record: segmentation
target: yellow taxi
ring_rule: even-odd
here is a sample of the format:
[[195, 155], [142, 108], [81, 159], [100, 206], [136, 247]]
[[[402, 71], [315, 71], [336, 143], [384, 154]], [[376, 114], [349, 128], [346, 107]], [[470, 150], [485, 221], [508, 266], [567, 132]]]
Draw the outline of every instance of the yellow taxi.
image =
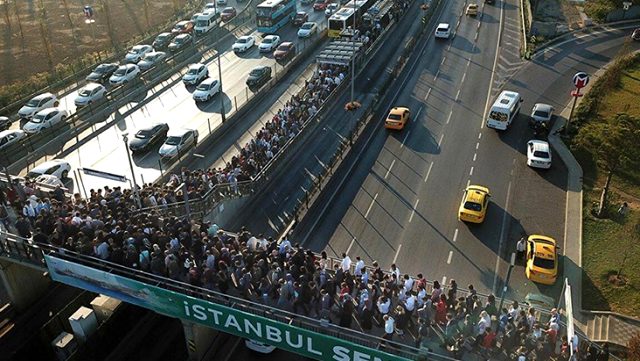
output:
[[407, 122], [409, 121], [410, 115], [410, 110], [405, 107], [395, 107], [391, 109], [391, 110], [388, 116], [385, 121], [385, 128], [390, 129], [398, 130], [402, 130]]
[[532, 235], [528, 237], [526, 251], [526, 264], [525, 273], [527, 278], [534, 282], [547, 285], [551, 285], [555, 283], [557, 276], [557, 272], [558, 262], [556, 241], [552, 238], [541, 235]]
[[458, 213], [458, 219], [461, 221], [475, 223], [482, 223], [484, 220], [488, 206], [490, 196], [489, 189], [483, 186], [477, 185], [470, 185], [465, 189]]

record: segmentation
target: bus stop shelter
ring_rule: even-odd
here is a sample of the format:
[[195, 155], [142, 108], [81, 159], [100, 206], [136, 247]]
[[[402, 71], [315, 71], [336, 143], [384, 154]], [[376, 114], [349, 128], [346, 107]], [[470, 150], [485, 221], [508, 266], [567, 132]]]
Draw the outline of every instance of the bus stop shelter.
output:
[[341, 40], [335, 40], [328, 44], [318, 55], [316, 59], [319, 64], [328, 64], [348, 66], [350, 65], [353, 57], [358, 57], [365, 44], [361, 41]]

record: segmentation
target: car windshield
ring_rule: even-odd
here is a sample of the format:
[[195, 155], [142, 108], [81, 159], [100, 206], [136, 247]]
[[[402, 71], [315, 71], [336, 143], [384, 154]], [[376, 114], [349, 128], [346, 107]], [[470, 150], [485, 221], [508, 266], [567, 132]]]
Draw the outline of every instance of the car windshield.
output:
[[141, 130], [136, 133], [135, 137], [139, 139], [146, 139], [150, 138], [153, 134], [153, 131], [149, 129], [144, 129], [146, 130]]
[[99, 73], [104, 73], [108, 71], [109, 71], [109, 65], [104, 64], [100, 64], [94, 71], [94, 72]]
[[195, 88], [198, 90], [206, 91], [210, 89], [215, 83], [210, 84], [202, 83]]
[[167, 145], [176, 145], [180, 144], [181, 137], [177, 136], [172, 136], [168, 137], [165, 143]]
[[300, 28], [303, 29], [307, 30], [312, 28], [313, 26], [314, 25], [310, 23], [306, 23]]
[[86, 97], [90, 95], [92, 91], [86, 88], [83, 88], [79, 93], [80, 96]]
[[174, 40], [176, 42], [174, 43], [180, 44], [184, 43], [186, 41], [186, 37], [179, 37]]
[[247, 43], [248, 39], [246, 38], [239, 38], [237, 42], [237, 43], [242, 44]]
[[250, 75], [255, 76], [260, 76], [262, 72], [262, 70], [260, 69], [253, 69], [250, 73]]
[[448, 28], [444, 27], [439, 27], [438, 26], [437, 31], [441, 32], [445, 32], [449, 29]]
[[186, 24], [176, 24], [175, 27], [178, 30], [183, 30], [186, 26]]
[[534, 151], [533, 156], [535, 157], [548, 159], [549, 157], [549, 153], [544, 151]]
[[40, 102], [40, 99], [32, 99], [28, 102], [27, 102], [26, 106], [31, 107], [37, 107]]
[[155, 59], [156, 59], [158, 55], [156, 54], [147, 54], [146, 56], [145, 54], [144, 60], [151, 61], [155, 61]]
[[118, 68], [114, 73], [115, 76], [122, 76], [126, 74], [126, 68], [124, 67], [120, 68]]
[[289, 49], [289, 45], [287, 44], [282, 44], [284, 45], [280, 45], [277, 49], [279, 51], [288, 51]]
[[190, 68], [187, 73], [187, 74], [191, 75], [195, 75], [199, 72], [199, 68]]
[[548, 259], [540, 257], [534, 257], [533, 262], [533, 264], [537, 267], [545, 269], [554, 269], [555, 265], [555, 261], [552, 259]]
[[263, 42], [267, 44], [271, 43], [275, 41], [275, 38], [272, 38], [268, 37], [263, 40]]
[[479, 212], [482, 210], [482, 205], [478, 203], [470, 201], [466, 201], [468, 202], [465, 202], [464, 207], [466, 209], [474, 211]]
[[541, 110], [537, 110], [534, 112], [534, 116], [542, 118], [547, 118], [549, 117], [549, 113], [545, 111]]
[[389, 119], [394, 120], [400, 120], [401, 118], [402, 117], [398, 114], [390, 114], [388, 117]]
[[170, 34], [162, 34], [158, 36], [157, 36], [156, 40], [162, 42], [162, 41], [166, 41], [170, 36]]
[[130, 50], [130, 53], [133, 54], [138, 54], [142, 52], [143, 50], [143, 48], [134, 48]]
[[43, 122], [47, 115], [48, 114], [44, 114], [38, 113], [32, 118], [31, 123], [35, 123], [38, 124]]

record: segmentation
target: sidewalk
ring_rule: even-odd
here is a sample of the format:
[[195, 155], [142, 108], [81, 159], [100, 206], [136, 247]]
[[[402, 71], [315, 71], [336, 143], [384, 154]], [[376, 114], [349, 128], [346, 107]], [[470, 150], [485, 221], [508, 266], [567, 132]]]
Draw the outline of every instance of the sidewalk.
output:
[[[640, 332], [640, 321], [626, 316], [611, 312], [582, 310], [582, 260], [583, 174], [582, 168], [560, 137], [558, 130], [563, 129], [570, 113], [573, 100], [571, 100], [559, 114], [550, 131], [549, 142], [567, 167], [568, 172], [564, 243], [564, 273], [573, 289], [572, 295], [574, 314], [574, 321], [577, 331], [587, 336], [590, 341], [612, 343], [626, 347], [629, 339], [635, 334]], [[589, 84], [583, 93], [587, 92], [598, 77], [602, 75], [607, 65], [592, 75]], [[578, 103], [582, 98], [578, 98]]]

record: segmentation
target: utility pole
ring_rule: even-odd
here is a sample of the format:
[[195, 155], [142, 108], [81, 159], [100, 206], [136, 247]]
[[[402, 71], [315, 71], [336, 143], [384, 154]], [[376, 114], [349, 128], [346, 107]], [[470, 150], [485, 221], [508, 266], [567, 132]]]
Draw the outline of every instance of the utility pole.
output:
[[142, 207], [137, 183], [135, 175], [135, 173], [132, 161], [131, 155], [128, 148], [128, 133], [124, 133], [122, 134], [124, 145], [125, 145], [125, 149], [130, 167], [132, 180], [133, 180], [133, 187], [134, 197], [136, 200], [137, 205], [140, 210]]

